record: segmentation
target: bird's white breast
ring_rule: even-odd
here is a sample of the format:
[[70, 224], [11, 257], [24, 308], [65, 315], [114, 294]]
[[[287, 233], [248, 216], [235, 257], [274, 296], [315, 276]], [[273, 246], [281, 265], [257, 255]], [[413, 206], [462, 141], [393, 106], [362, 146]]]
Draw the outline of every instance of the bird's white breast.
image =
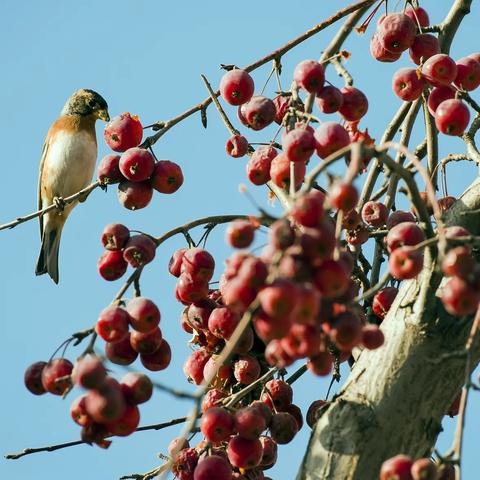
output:
[[77, 131], [73, 132], [57, 132], [48, 148], [47, 155], [44, 166], [44, 183], [43, 187], [49, 187], [55, 196], [67, 197], [77, 192], [89, 184], [92, 178], [95, 166], [97, 154], [97, 147], [95, 139], [88, 132]]

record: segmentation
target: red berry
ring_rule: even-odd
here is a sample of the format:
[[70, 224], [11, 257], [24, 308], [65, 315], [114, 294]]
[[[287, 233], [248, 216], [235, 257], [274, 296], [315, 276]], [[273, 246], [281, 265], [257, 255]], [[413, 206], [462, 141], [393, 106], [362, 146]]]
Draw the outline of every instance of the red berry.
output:
[[293, 77], [295, 82], [303, 89], [310, 93], [318, 93], [323, 88], [325, 77], [324, 67], [318, 62], [314, 60], [304, 60], [295, 67]]
[[261, 436], [259, 439], [262, 445], [263, 451], [262, 458], [260, 462], [260, 466], [264, 469], [269, 468], [274, 465], [277, 459], [277, 443], [269, 437], [265, 436]]
[[398, 280], [411, 279], [416, 277], [421, 271], [423, 267], [423, 252], [418, 250], [411, 249], [410, 247], [399, 247], [391, 253], [389, 260], [389, 271], [394, 278]]
[[194, 473], [194, 480], [232, 480], [232, 470], [230, 465], [227, 460], [217, 455], [210, 455], [199, 462]]
[[453, 59], [447, 55], [438, 53], [429, 58], [423, 65], [421, 70], [422, 74], [431, 85], [437, 87], [450, 85], [455, 80], [457, 73], [457, 67]]
[[439, 87], [433, 88], [428, 97], [428, 101], [427, 103], [429, 111], [432, 116], [435, 116], [435, 113], [438, 107], [442, 102], [446, 100], [455, 98], [455, 91], [452, 87], [448, 86], [441, 86]]
[[170, 273], [174, 276], [178, 278], [180, 276], [181, 272], [181, 266], [183, 261], [183, 257], [187, 249], [186, 248], [182, 248], [177, 250], [176, 250], [172, 256], [169, 262], [168, 269]]
[[274, 121], [276, 113], [276, 107], [272, 100], [263, 96], [254, 96], [246, 103], [239, 107], [247, 125], [254, 130], [260, 130], [271, 124]]
[[41, 395], [47, 392], [42, 383], [42, 373], [47, 363], [43, 361], [39, 361], [34, 363], [27, 368], [24, 375], [24, 382], [26, 387], [29, 391], [35, 395]]
[[180, 166], [174, 162], [167, 160], [160, 160], [155, 164], [151, 178], [151, 183], [154, 189], [163, 194], [171, 194], [177, 191], [182, 185], [184, 181], [184, 178], [182, 170]]
[[120, 307], [113, 306], [109, 306], [101, 312], [96, 324], [95, 329], [96, 333], [104, 340], [107, 342], [116, 342], [121, 340], [127, 336], [130, 317], [127, 311]]
[[233, 69], [223, 75], [219, 87], [222, 98], [230, 104], [236, 106], [244, 104], [250, 100], [254, 92], [254, 81], [248, 72], [240, 69]]
[[335, 122], [323, 122], [315, 131], [316, 148], [317, 154], [320, 158], [324, 159], [338, 150], [349, 145], [350, 143], [350, 136], [343, 126]]
[[295, 203], [290, 211], [290, 217], [299, 224], [306, 227], [318, 227], [324, 215], [324, 208], [325, 194], [316, 190], [312, 190], [299, 198]]
[[129, 372], [121, 379], [121, 386], [123, 394], [127, 402], [135, 405], [147, 402], [151, 398], [153, 391], [153, 385], [151, 379], [146, 374], [137, 372]]
[[366, 202], [362, 209], [362, 217], [365, 222], [374, 227], [380, 227], [386, 224], [388, 214], [388, 210], [386, 206], [382, 203], [373, 201], [368, 201], [370, 202]]
[[127, 269], [128, 264], [123, 257], [123, 251], [112, 251], [106, 250], [99, 259], [97, 263], [98, 271], [101, 277], [108, 281], [113, 281], [118, 279], [122, 277], [125, 273]]
[[154, 259], [156, 252], [156, 244], [149, 236], [142, 234], [131, 236], [126, 244], [123, 253], [124, 258], [134, 269], [149, 263]]
[[262, 146], [253, 153], [248, 162], [246, 169], [249, 180], [255, 185], [262, 185], [266, 183], [270, 180], [270, 169], [273, 158], [277, 156], [277, 151], [275, 148], [267, 146]]
[[470, 119], [470, 115], [468, 107], [460, 100], [456, 99], [449, 99], [451, 100], [446, 100], [439, 105], [435, 113], [435, 123], [439, 131], [447, 135], [458, 136], [462, 134], [468, 126]]
[[347, 311], [335, 317], [329, 333], [330, 338], [337, 346], [341, 351], [349, 351], [354, 347], [359, 344], [362, 338], [362, 325], [360, 319], [355, 315]]
[[113, 435], [122, 436], [127, 436], [133, 433], [137, 428], [139, 424], [140, 420], [140, 415], [138, 407], [135, 405], [127, 405], [124, 412], [122, 416], [116, 420], [112, 422], [107, 424], [108, 429]]
[[382, 465], [380, 473], [380, 480], [412, 480], [411, 472], [411, 468], [413, 463], [410, 457], [403, 455], [398, 455], [385, 461]]
[[375, 32], [371, 38], [370, 47], [370, 52], [372, 56], [377, 60], [381, 62], [386, 62], [390, 63], [395, 61], [399, 59], [401, 55], [401, 52], [396, 53], [390, 51], [386, 49], [379, 40], [377, 32]]
[[88, 392], [85, 399], [85, 407], [88, 414], [94, 421], [102, 424], [119, 419], [124, 414], [126, 406], [125, 400], [119, 383], [111, 377], [107, 377], [101, 386], [97, 389], [93, 389]]
[[258, 295], [263, 311], [268, 315], [275, 317], [286, 317], [293, 311], [297, 298], [297, 292], [296, 285], [292, 282], [287, 280], [279, 279], [261, 290]]
[[[175, 437], [170, 443], [168, 447], [168, 451], [170, 456], [173, 456], [174, 453], [177, 452], [181, 454], [180, 450], [188, 449], [190, 448], [190, 444], [188, 440], [188, 439], [181, 437]], [[192, 473], [193, 476], [193, 470], [191, 473]], [[178, 456], [177, 459], [178, 461]]]
[[175, 460], [174, 464], [172, 466], [172, 471], [176, 477], [180, 480], [194, 480], [194, 472], [198, 463], [199, 456], [197, 451], [193, 448], [183, 448], [179, 453]]
[[343, 104], [343, 95], [341, 91], [337, 88], [331, 85], [327, 85], [318, 92], [317, 93], [315, 101], [317, 106], [322, 113], [328, 114], [337, 112]]
[[142, 126], [137, 116], [126, 112], [114, 118], [106, 125], [104, 133], [105, 140], [108, 146], [114, 151], [123, 152], [130, 148], [138, 146], [142, 140], [143, 132]]
[[437, 480], [438, 468], [436, 464], [432, 462], [429, 458], [421, 458], [414, 462], [411, 468], [411, 474], [413, 480]]
[[200, 385], [204, 378], [203, 374], [204, 368], [211, 355], [203, 349], [200, 349], [195, 351], [188, 357], [183, 366], [183, 371], [187, 378], [195, 384]]
[[336, 244], [334, 226], [330, 219], [324, 219], [317, 228], [305, 228], [300, 238], [300, 243], [304, 256], [316, 263], [321, 260], [329, 258], [332, 254]]
[[248, 385], [252, 383], [259, 378], [261, 371], [261, 367], [259, 361], [254, 357], [250, 355], [240, 355], [238, 359], [234, 362], [234, 376], [238, 383], [244, 385]]
[[119, 183], [118, 190], [118, 197], [121, 204], [126, 208], [130, 210], [138, 210], [146, 207], [150, 202], [153, 195], [153, 189], [149, 181], [139, 182], [133, 182], [128, 180], [124, 180]]
[[233, 311], [227, 307], [220, 307], [214, 309], [210, 315], [208, 322], [208, 327], [211, 332], [216, 336], [223, 339], [228, 340], [232, 335], [240, 320], [240, 316]]
[[319, 354], [311, 358], [307, 364], [309, 370], [316, 375], [321, 376], [326, 376], [330, 374], [332, 370], [334, 361], [334, 357], [328, 352], [320, 352]]
[[212, 311], [217, 305], [216, 303], [208, 299], [198, 302], [189, 306], [187, 310], [187, 315], [188, 323], [196, 330], [204, 330], [208, 329], [208, 319]]
[[475, 90], [480, 84], [480, 62], [470, 57], [464, 57], [456, 62], [457, 68], [457, 73], [456, 77], [454, 81], [455, 85], [462, 90], [471, 91]]
[[420, 65], [421, 62], [425, 62], [427, 60], [431, 57], [441, 52], [440, 45], [438, 39], [434, 35], [430, 34], [420, 34], [416, 35], [415, 39], [412, 45], [409, 50], [409, 55], [411, 59], [415, 64]]
[[237, 220], [230, 223], [226, 231], [226, 239], [228, 244], [235, 248], [247, 248], [253, 242], [255, 231], [255, 227], [250, 221], [246, 220]]
[[73, 369], [73, 365], [69, 360], [62, 358], [56, 358], [46, 364], [43, 369], [41, 379], [43, 387], [47, 392], [57, 395], [63, 395], [67, 389], [71, 386], [71, 381], [70, 376]]
[[229, 440], [227, 448], [227, 453], [229, 461], [234, 467], [249, 469], [256, 467], [261, 462], [263, 451], [261, 441], [257, 438], [249, 439], [236, 435]]
[[408, 102], [412, 102], [420, 97], [425, 86], [425, 81], [417, 75], [417, 70], [410, 68], [402, 68], [395, 73], [392, 80], [392, 87], [395, 94], [401, 99]]
[[80, 358], [75, 365], [72, 374], [72, 380], [77, 384], [88, 389], [97, 388], [104, 382], [107, 372], [100, 358], [95, 355], [88, 354]]
[[215, 264], [215, 260], [209, 252], [203, 249], [196, 247], [198, 248], [191, 248], [185, 251], [182, 261], [181, 272], [189, 274], [196, 280], [210, 281], [213, 275]]
[[405, 10], [405, 14], [410, 17], [415, 23], [421, 27], [428, 27], [430, 22], [428, 14], [424, 8], [420, 7], [413, 7], [409, 4]]
[[472, 314], [477, 310], [480, 299], [480, 293], [477, 289], [470, 285], [459, 277], [453, 277], [444, 285], [441, 299], [445, 308], [451, 315], [462, 316]]
[[105, 353], [107, 358], [113, 363], [120, 365], [129, 365], [135, 361], [138, 355], [138, 353], [131, 347], [130, 338], [131, 334], [129, 332], [125, 338], [117, 342], [108, 342], [105, 347]]
[[242, 135], [237, 134], [228, 139], [225, 147], [227, 154], [235, 158], [243, 157], [248, 151], [249, 143], [247, 139]]
[[160, 346], [162, 342], [162, 334], [160, 329], [158, 326], [151, 330], [147, 333], [143, 333], [138, 331], [132, 331], [130, 337], [130, 341], [132, 348], [136, 351], [141, 354], [149, 355], [155, 353]]
[[140, 354], [140, 360], [144, 367], [151, 371], [158, 371], [166, 369], [169, 365], [171, 361], [171, 348], [168, 342], [163, 338], [160, 345], [157, 349], [153, 354]]
[[[219, 389], [213, 388], [206, 393], [202, 401], [202, 412], [206, 412], [210, 408], [217, 405], [221, 400], [227, 397], [227, 394]], [[202, 377], [203, 380], [203, 374]]]
[[134, 182], [140, 182], [148, 179], [151, 175], [153, 171], [155, 163], [155, 160], [153, 156], [148, 150], [137, 147], [129, 149], [122, 154], [120, 159], [119, 166], [121, 172], [124, 177]]
[[286, 409], [292, 402], [293, 396], [293, 389], [289, 384], [282, 380], [273, 379], [267, 382], [264, 387], [265, 391], [261, 399], [263, 402], [270, 406], [274, 405], [277, 410], [282, 411]]
[[344, 119], [348, 121], [355, 121], [360, 119], [367, 113], [368, 107], [368, 100], [364, 93], [355, 87], [348, 86], [341, 89], [341, 92], [343, 96], [343, 103], [339, 110], [339, 112]]
[[385, 287], [376, 294], [373, 299], [372, 308], [374, 313], [381, 319], [385, 318], [386, 315], [390, 309], [398, 293], [398, 289], [394, 287]]
[[74, 421], [74, 422], [83, 427], [87, 427], [93, 423], [93, 420], [88, 413], [86, 409], [86, 394], [76, 398], [72, 403], [70, 409], [70, 413], [71, 417]]
[[286, 412], [280, 412], [273, 415], [272, 420], [270, 426], [270, 430], [272, 439], [277, 443], [282, 445], [291, 442], [295, 436], [298, 431], [298, 426], [296, 421], [294, 417], [290, 414]]
[[249, 406], [238, 410], [235, 414], [235, 429], [240, 436], [249, 439], [253, 439], [258, 438], [263, 431], [267, 428], [267, 423], [265, 418], [259, 408]]
[[317, 420], [317, 412], [319, 412], [320, 408], [327, 404], [327, 401], [323, 400], [314, 400], [310, 405], [307, 411], [306, 417], [306, 421], [309, 427], [313, 429], [314, 426]]
[[329, 190], [328, 196], [328, 200], [331, 206], [336, 209], [344, 212], [348, 212], [353, 209], [356, 205], [358, 201], [359, 197], [357, 189], [351, 183], [335, 182]]
[[190, 273], [182, 273], [179, 278], [176, 285], [176, 295], [179, 300], [186, 305], [194, 302], [198, 302], [204, 299], [208, 296], [209, 289], [208, 282], [202, 279], [194, 279]]
[[465, 280], [467, 280], [473, 274], [476, 263], [473, 259], [471, 249], [465, 246], [458, 246], [448, 251], [443, 260], [442, 265], [442, 270], [446, 276], [457, 276]]
[[114, 223], [107, 225], [104, 229], [102, 233], [101, 240], [103, 246], [108, 250], [117, 251], [123, 248], [130, 237], [130, 232], [128, 228], [122, 224]]
[[284, 136], [282, 140], [283, 154], [292, 162], [304, 162], [308, 161], [314, 152], [316, 147], [316, 143], [313, 132], [313, 129], [299, 127], [290, 131]]
[[408, 49], [413, 43], [416, 33], [416, 25], [409, 16], [401, 13], [393, 13], [386, 16], [378, 27], [377, 32], [379, 41], [385, 49], [395, 53], [400, 53]]
[[377, 325], [369, 324], [371, 325], [366, 325], [362, 327], [362, 335], [361, 342], [366, 349], [372, 350], [376, 349], [383, 345], [384, 341], [384, 335]]
[[202, 416], [200, 422], [200, 430], [207, 440], [213, 442], [217, 442], [226, 441], [233, 434], [235, 423], [233, 415], [229, 411], [222, 407], [210, 407]]
[[416, 220], [414, 215], [408, 211], [397, 210], [391, 213], [388, 218], [386, 222], [387, 229], [390, 230], [395, 226], [403, 222], [408, 222], [415, 223]]
[[135, 331], [146, 333], [151, 331], [157, 327], [160, 321], [161, 317], [160, 311], [154, 302], [144, 297], [136, 297], [129, 301], [127, 307], [127, 311], [130, 316], [130, 323]]
[[119, 167], [120, 155], [111, 154], [105, 156], [101, 161], [97, 171], [97, 176], [99, 181], [103, 184], [113, 184], [118, 183], [124, 179]]
[[392, 252], [399, 247], [404, 246], [413, 246], [418, 244], [425, 240], [425, 235], [422, 229], [414, 223], [410, 222], [401, 222], [390, 229], [385, 239], [389, 252]]
[[276, 113], [274, 121], [279, 125], [281, 125], [289, 107], [290, 107], [291, 97], [292, 96], [278, 94], [273, 100], [276, 108]]
[[[290, 185], [291, 172], [289, 159], [284, 154], [280, 154], [273, 158], [270, 169], [270, 176], [274, 184], [281, 188], [288, 189]], [[304, 162], [295, 162], [294, 165], [295, 185], [296, 191], [302, 184], [305, 176], [306, 166]]]

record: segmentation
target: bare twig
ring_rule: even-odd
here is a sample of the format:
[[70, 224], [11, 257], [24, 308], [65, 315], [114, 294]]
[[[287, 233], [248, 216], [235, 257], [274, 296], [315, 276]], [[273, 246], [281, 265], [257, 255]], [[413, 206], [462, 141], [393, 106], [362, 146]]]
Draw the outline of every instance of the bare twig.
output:
[[[51, 211], [58, 209], [56, 205], [53, 204], [45, 208], [32, 213], [16, 219], [8, 223], [0, 225], [0, 230], [9, 229], [13, 228], [20, 224], [41, 216], [42, 216]], [[84, 198], [94, 190], [102, 184], [98, 180], [78, 192], [68, 197], [64, 198], [62, 204], [69, 204]]]

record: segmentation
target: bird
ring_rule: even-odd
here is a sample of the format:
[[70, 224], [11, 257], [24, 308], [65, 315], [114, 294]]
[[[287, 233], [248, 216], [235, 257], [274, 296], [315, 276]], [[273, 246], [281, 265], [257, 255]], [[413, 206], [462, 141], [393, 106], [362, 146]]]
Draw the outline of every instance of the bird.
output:
[[58, 207], [39, 217], [40, 223], [41, 249], [35, 271], [36, 275], [48, 274], [57, 285], [59, 277], [58, 259], [61, 235], [66, 220], [78, 201], [67, 204], [63, 203], [63, 199], [78, 192], [87, 186], [91, 181], [95, 167], [97, 155], [97, 145], [95, 129], [96, 120], [100, 119], [106, 122], [110, 121], [107, 103], [101, 95], [90, 89], [79, 89], [70, 96], [64, 106], [59, 116], [50, 127], [45, 140], [40, 162], [38, 188], [38, 211], [52, 205]]

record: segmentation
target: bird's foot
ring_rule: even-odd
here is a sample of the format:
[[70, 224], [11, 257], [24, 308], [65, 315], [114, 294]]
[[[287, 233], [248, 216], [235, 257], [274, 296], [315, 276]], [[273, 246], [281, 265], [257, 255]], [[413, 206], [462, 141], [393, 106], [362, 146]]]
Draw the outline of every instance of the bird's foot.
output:
[[66, 204], [63, 198], [64, 197], [54, 197], [53, 199], [53, 203], [57, 209], [58, 210], [62, 213], [64, 209]]

